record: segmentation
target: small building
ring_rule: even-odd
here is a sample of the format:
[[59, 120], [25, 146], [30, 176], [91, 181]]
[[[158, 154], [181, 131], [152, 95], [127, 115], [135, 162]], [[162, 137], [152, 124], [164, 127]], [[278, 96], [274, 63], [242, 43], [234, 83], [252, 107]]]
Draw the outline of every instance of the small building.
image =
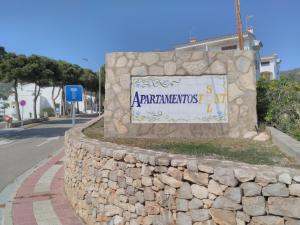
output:
[[[195, 50], [206, 51], [212, 51], [231, 50], [235, 50], [239, 48], [239, 39], [237, 34], [231, 34], [233, 35], [217, 36], [219, 37], [210, 38], [198, 41], [199, 40], [194, 39], [190, 40], [190, 42], [176, 46], [176, 51], [191, 51]], [[244, 49], [247, 50], [254, 50], [258, 52], [263, 46], [262, 42], [261, 41], [256, 39], [253, 28], [249, 28], [247, 32], [243, 33], [244, 43]]]
[[[196, 50], [205, 51], [218, 51], [235, 50], [239, 49], [239, 39], [237, 34], [231, 34], [233, 35], [228, 35], [211, 38], [200, 40], [193, 39], [188, 43], [183, 44], [176, 46], [175, 50], [178, 51], [192, 51]], [[254, 50], [256, 53], [256, 70], [257, 78], [259, 78], [260, 74], [260, 54], [259, 52], [263, 45], [261, 41], [257, 39], [254, 33], [254, 29], [252, 28], [248, 28], [247, 32], [243, 32], [244, 44], [244, 49], [247, 50]]]
[[267, 79], [274, 80], [278, 80], [280, 77], [280, 64], [282, 61], [278, 56], [277, 54], [272, 54], [274, 55], [261, 57], [260, 70], [261, 75], [262, 75]]

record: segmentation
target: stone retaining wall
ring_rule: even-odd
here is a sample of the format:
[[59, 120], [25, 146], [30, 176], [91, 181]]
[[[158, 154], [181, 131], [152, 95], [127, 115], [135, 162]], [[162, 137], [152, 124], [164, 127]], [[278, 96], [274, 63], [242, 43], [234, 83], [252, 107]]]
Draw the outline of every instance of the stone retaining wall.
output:
[[300, 225], [300, 171], [294, 169], [253, 165], [208, 159], [200, 159], [131, 147], [122, 146], [111, 143], [106, 143], [86, 138], [82, 133], [83, 126], [71, 130], [66, 133], [65, 144], [66, 159], [65, 166], [65, 190], [70, 202], [78, 214], [89, 225], [135, 225], [139, 224], [146, 225], [169, 225], [173, 224], [186, 225], [242, 225], [246, 224], [257, 225]]

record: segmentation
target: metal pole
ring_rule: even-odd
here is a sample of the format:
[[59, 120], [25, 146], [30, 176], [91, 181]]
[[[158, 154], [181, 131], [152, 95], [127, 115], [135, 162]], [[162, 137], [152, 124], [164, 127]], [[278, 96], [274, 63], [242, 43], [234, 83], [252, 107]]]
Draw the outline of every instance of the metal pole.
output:
[[23, 109], [24, 107], [22, 105], [22, 114], [21, 125], [22, 129], [24, 124], [23, 123], [24, 116], [23, 118]]
[[76, 126], [75, 125], [75, 104], [76, 103], [72, 102], [72, 127]]

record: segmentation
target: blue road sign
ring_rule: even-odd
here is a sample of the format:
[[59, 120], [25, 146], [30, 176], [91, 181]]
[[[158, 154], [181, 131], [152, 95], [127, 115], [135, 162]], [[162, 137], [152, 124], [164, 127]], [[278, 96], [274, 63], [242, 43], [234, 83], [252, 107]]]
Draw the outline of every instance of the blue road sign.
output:
[[65, 88], [65, 100], [68, 102], [78, 102], [82, 101], [83, 89], [81, 85], [66, 85]]

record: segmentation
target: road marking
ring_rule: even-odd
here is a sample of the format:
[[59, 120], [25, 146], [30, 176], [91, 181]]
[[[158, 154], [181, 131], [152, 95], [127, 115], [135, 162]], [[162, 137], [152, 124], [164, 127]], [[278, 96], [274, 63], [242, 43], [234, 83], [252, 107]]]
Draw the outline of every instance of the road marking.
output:
[[9, 144], [13, 142], [13, 141], [0, 140], [0, 146], [3, 145]]
[[34, 193], [49, 192], [50, 192], [50, 187], [53, 179], [55, 175], [58, 171], [63, 165], [53, 165], [52, 167], [45, 172], [39, 180], [37, 184], [36, 184], [34, 189]]
[[52, 141], [57, 140], [61, 137], [58, 136], [56, 137], [52, 137], [47, 139], [43, 142], [35, 146], [38, 147], [39, 147], [48, 143]]
[[39, 201], [33, 202], [33, 208], [34, 216], [38, 225], [60, 225], [62, 224], [56, 214], [52, 206], [51, 200], [46, 200], [44, 201]]
[[7, 148], [17, 144], [20, 144], [34, 139], [32, 138], [27, 138], [29, 139], [15, 140], [14, 140], [9, 143], [8, 142], [5, 146], [1, 146], [0, 144], [0, 149], [7, 149]]
[[[12, 213], [13, 207], [14, 198], [16, 195], [18, 189], [20, 188], [24, 181], [28, 177], [33, 174], [33, 172], [37, 170], [37, 168], [38, 168], [46, 164], [51, 159], [47, 158], [41, 161], [28, 170], [26, 171], [21, 175], [15, 178], [15, 180], [11, 183], [6, 186], [1, 192], [0, 190], [0, 203], [6, 203], [6, 205], [5, 209], [0, 209], [0, 225], [13, 225]], [[51, 154], [51, 158], [56, 156], [65, 148], [63, 147]], [[64, 158], [60, 160], [60, 161], [64, 160]]]

